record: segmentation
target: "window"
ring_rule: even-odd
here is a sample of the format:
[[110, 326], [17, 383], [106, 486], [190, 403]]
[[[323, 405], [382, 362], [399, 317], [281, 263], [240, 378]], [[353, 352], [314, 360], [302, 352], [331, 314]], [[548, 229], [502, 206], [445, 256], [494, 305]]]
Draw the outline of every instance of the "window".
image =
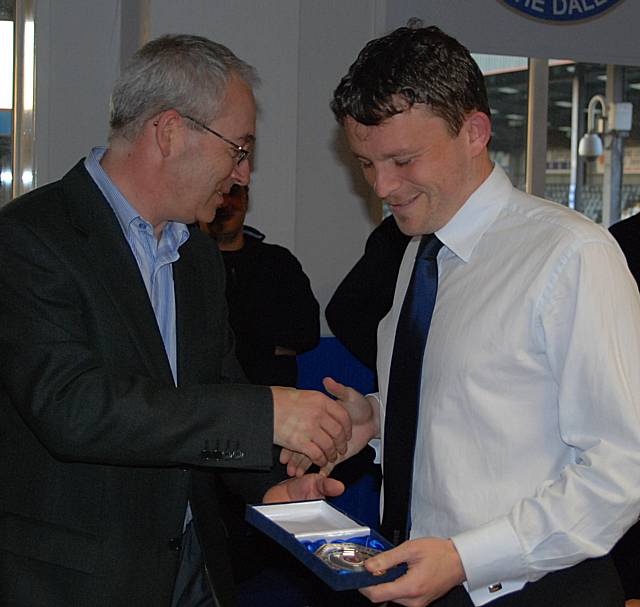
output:
[[34, 0], [0, 0], [0, 207], [12, 198], [35, 187], [34, 137], [35, 131], [35, 45]]
[[[606, 173], [604, 155], [593, 161], [588, 161], [577, 156], [577, 140], [585, 132], [588, 101], [596, 94], [605, 95], [608, 71], [606, 65], [576, 63], [570, 60], [549, 60], [547, 151], [545, 183], [545, 197], [578, 210], [598, 222], [602, 221]], [[528, 84], [529, 76], [527, 58], [475, 54], [474, 56], [485, 76], [492, 114], [493, 130], [490, 150], [493, 161], [504, 168], [516, 187], [524, 190], [527, 140]], [[632, 130], [623, 137], [623, 166], [621, 187], [613, 189], [620, 199], [616, 202], [623, 218], [640, 211], [640, 67], [622, 67], [623, 101], [632, 102], [634, 109]]]
[[14, 3], [6, 0], [0, 0], [0, 206], [12, 198], [12, 138], [13, 82], [13, 69]]

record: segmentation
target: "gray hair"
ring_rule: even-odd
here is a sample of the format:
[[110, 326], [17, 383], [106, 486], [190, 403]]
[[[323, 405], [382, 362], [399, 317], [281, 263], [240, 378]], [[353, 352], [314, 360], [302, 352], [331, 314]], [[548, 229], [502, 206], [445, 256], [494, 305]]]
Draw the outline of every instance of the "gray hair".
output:
[[229, 80], [234, 74], [253, 87], [259, 82], [255, 69], [240, 59], [227, 47], [200, 36], [188, 35], [165, 35], [147, 43], [134, 54], [117, 81], [112, 92], [110, 108], [110, 139], [122, 137], [132, 141], [139, 135], [145, 122], [158, 113], [172, 109], [206, 123], [216, 117]]

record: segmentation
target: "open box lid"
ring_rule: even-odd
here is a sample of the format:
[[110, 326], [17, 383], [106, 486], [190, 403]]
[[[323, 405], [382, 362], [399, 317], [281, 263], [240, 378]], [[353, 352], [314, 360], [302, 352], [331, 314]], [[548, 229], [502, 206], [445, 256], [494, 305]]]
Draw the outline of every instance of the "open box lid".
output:
[[300, 540], [312, 541], [319, 538], [360, 537], [369, 535], [371, 531], [369, 527], [361, 525], [323, 500], [310, 500], [312, 501], [295, 502], [254, 506], [254, 509]]

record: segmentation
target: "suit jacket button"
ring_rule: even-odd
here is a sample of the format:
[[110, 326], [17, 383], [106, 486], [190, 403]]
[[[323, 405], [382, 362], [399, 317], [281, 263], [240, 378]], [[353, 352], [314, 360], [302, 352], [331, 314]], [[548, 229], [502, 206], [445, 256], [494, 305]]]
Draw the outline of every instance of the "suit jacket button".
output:
[[181, 539], [183, 538], [171, 538], [168, 542], [167, 544], [169, 549], [173, 551], [179, 551], [181, 548]]

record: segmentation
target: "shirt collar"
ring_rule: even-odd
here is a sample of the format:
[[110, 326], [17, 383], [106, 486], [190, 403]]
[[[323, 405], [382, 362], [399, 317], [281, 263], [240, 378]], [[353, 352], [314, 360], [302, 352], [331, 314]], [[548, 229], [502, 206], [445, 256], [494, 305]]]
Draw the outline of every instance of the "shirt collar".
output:
[[[105, 147], [94, 147], [85, 159], [85, 167], [111, 207], [124, 233], [128, 237], [130, 229], [134, 222], [143, 221], [151, 227], [151, 233], [153, 233], [153, 228], [135, 209], [115, 185], [104, 170], [100, 162], [106, 151]], [[169, 238], [169, 242], [175, 243], [176, 249], [188, 239], [189, 233], [186, 225], [179, 222], [169, 221], [162, 232]]]
[[495, 164], [493, 170], [489, 176], [472, 194], [447, 224], [435, 233], [438, 237], [450, 251], [465, 262], [469, 261], [478, 242], [493, 223], [507, 203], [513, 186], [502, 168]]

